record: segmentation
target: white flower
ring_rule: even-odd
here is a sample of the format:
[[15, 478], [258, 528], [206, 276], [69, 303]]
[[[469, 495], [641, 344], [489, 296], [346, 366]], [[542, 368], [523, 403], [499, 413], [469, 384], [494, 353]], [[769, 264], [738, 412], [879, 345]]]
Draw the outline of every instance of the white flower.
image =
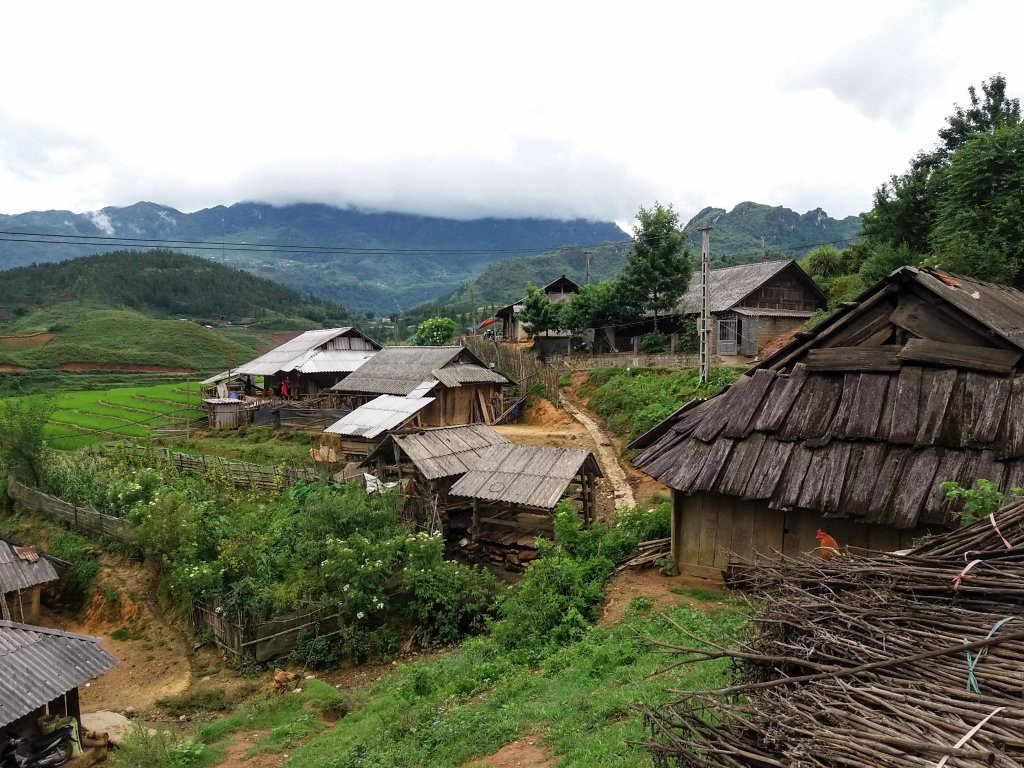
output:
[[347, 592], [349, 590], [350, 586], [349, 584], [345, 584], [343, 587], [343, 592]]
[[357, 619], [363, 619], [364, 617], [364, 613], [360, 611], [360, 612], [357, 613]]

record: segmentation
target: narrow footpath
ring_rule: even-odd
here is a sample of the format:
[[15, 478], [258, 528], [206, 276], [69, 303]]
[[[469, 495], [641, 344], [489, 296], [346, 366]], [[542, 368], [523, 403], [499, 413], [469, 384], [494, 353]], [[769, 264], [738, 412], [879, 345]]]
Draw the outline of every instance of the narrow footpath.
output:
[[571, 402], [568, 398], [563, 396], [561, 402], [562, 408], [584, 427], [594, 442], [596, 457], [602, 472], [612, 485], [615, 499], [615, 508], [626, 506], [635, 506], [636, 503], [632, 489], [621, 466], [613, 444], [599, 425]]

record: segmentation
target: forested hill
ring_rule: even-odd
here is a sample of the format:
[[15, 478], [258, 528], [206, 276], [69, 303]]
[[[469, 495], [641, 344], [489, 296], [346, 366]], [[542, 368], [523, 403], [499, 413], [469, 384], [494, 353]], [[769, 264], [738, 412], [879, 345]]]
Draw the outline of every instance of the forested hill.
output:
[[[694, 257], [700, 258], [700, 228], [705, 222], [712, 223], [711, 244], [712, 266], [799, 257], [821, 243], [831, 243], [842, 249], [848, 246], [861, 232], [861, 218], [852, 216], [841, 220], [831, 218], [819, 208], [800, 215], [788, 208], [745, 202], [728, 212], [720, 208], [705, 208], [690, 220], [685, 229]], [[582, 285], [585, 279], [585, 251], [591, 251], [591, 280], [595, 282], [615, 277], [623, 266], [629, 241], [590, 248], [559, 248], [538, 256], [509, 258], [490, 265], [475, 279], [453, 293], [415, 308], [413, 314], [424, 315], [446, 311], [463, 312], [473, 308], [505, 305], [522, 297], [527, 283], [542, 286], [564, 274]]]
[[[279, 207], [254, 203], [241, 203], [184, 213], [163, 205], [142, 202], [126, 207], [109, 207], [97, 212], [77, 214], [65, 210], [0, 215], [0, 231], [57, 235], [63, 242], [38, 242], [47, 238], [16, 236], [20, 242], [0, 242], [0, 268], [66, 259], [121, 247], [115, 240], [101, 246], [99, 238], [126, 238], [182, 241], [174, 244], [152, 242], [199, 255], [267, 277], [306, 294], [310, 293], [355, 309], [389, 313], [448, 293], [492, 263], [512, 255], [536, 253], [567, 244], [590, 244], [626, 240], [626, 235], [612, 222], [505, 219], [458, 220], [302, 204]], [[289, 246], [287, 251], [255, 251], [254, 246]]]
[[168, 317], [217, 318], [232, 320], [247, 318], [263, 319], [273, 315], [283, 319], [293, 318], [317, 324], [342, 325], [351, 323], [352, 314], [342, 306], [324, 301], [304, 298], [294, 291], [269, 280], [195, 256], [167, 251], [128, 252], [120, 251], [73, 259], [54, 264], [42, 264], [15, 268], [0, 273], [0, 310], [16, 315], [40, 308], [69, 303], [116, 309], [130, 309], [149, 314]]
[[820, 207], [802, 214], [781, 206], [772, 206], [751, 202], [742, 202], [728, 212], [724, 209], [708, 207], [696, 214], [686, 225], [685, 230], [695, 253], [699, 254], [701, 247], [701, 227], [706, 223], [711, 224], [711, 253], [713, 261], [727, 264], [744, 263], [802, 255], [821, 243], [829, 243], [845, 249], [860, 234], [862, 227], [861, 216], [851, 216], [841, 219], [832, 219]]

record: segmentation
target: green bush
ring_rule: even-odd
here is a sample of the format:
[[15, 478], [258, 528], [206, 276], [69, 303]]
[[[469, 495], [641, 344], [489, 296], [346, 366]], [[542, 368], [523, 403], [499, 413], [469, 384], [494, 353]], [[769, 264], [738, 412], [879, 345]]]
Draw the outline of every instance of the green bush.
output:
[[489, 571], [478, 567], [473, 568], [453, 562], [438, 562], [428, 569], [413, 570], [405, 568], [403, 586], [408, 598], [408, 614], [418, 621], [417, 634], [422, 644], [428, 646], [454, 643], [466, 635], [482, 631], [494, 610], [498, 583]]
[[666, 338], [665, 334], [659, 331], [652, 331], [642, 336], [640, 340], [640, 349], [646, 353], [655, 354], [663, 351], [666, 343]]
[[977, 479], [973, 488], [965, 488], [952, 481], [940, 483], [940, 486], [949, 500], [962, 500], [962, 504], [954, 509], [954, 515], [963, 527], [982, 520], [998, 511], [1009, 500], [1024, 495], [1024, 488], [1017, 487], [1013, 488], [1005, 495], [998, 490], [998, 485], [986, 479]]
[[70, 566], [59, 582], [59, 601], [75, 611], [84, 605], [91, 595], [92, 585], [99, 568], [99, 562], [96, 552], [96, 547], [83, 537], [62, 529], [56, 529], [50, 536], [48, 542], [48, 554], [68, 562]]

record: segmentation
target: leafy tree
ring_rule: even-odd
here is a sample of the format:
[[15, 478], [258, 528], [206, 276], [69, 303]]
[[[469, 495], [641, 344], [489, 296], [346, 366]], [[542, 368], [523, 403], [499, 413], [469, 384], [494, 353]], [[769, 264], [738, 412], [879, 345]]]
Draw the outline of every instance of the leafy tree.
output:
[[5, 467], [20, 479], [29, 481], [38, 488], [43, 474], [43, 461], [45, 453], [44, 427], [55, 408], [54, 401], [44, 397], [13, 397], [0, 400], [0, 459]]
[[528, 284], [521, 314], [521, 319], [528, 334], [535, 335], [560, 327], [559, 308], [550, 300], [545, 292], [532, 284]]
[[998, 127], [993, 133], [979, 133], [969, 138], [956, 150], [944, 172], [944, 188], [938, 202], [931, 240], [936, 263], [949, 270], [1024, 287], [1024, 141], [1024, 125]]
[[814, 279], [819, 282], [826, 281], [846, 273], [843, 252], [834, 246], [825, 244], [817, 247], [810, 251], [800, 262], [804, 270]]
[[577, 331], [590, 328], [601, 328], [626, 324], [638, 320], [642, 313], [636, 305], [630, 303], [631, 292], [627, 291], [618, 280], [606, 280], [596, 284], [582, 286], [579, 291], [566, 301], [559, 302], [558, 311], [559, 315], [558, 326]]
[[853, 292], [869, 287], [887, 276], [901, 266], [917, 264], [919, 258], [905, 243], [895, 247], [889, 244], [883, 244], [873, 248], [858, 270], [859, 283]]
[[415, 336], [415, 344], [421, 346], [442, 346], [450, 344], [456, 333], [457, 329], [455, 322], [451, 319], [446, 317], [433, 317], [423, 321], [418, 325]]
[[637, 215], [638, 223], [634, 228], [633, 243], [626, 257], [626, 263], [620, 276], [620, 282], [632, 295], [630, 300], [644, 310], [653, 311], [655, 329], [659, 314], [671, 310], [686, 289], [693, 271], [693, 258], [685, 238], [679, 227], [679, 214], [671, 207], [656, 203], [652, 209], [641, 207]]
[[969, 138], [978, 134], [993, 133], [1000, 127], [1021, 125], [1020, 100], [1006, 98], [1006, 81], [1003, 75], [997, 74], [981, 85], [984, 99], [979, 98], [973, 85], [968, 88], [971, 105], [967, 110], [956, 104], [954, 114], [947, 118], [947, 126], [939, 130], [938, 134], [943, 144], [939, 151], [948, 155], [954, 152], [966, 143]]

